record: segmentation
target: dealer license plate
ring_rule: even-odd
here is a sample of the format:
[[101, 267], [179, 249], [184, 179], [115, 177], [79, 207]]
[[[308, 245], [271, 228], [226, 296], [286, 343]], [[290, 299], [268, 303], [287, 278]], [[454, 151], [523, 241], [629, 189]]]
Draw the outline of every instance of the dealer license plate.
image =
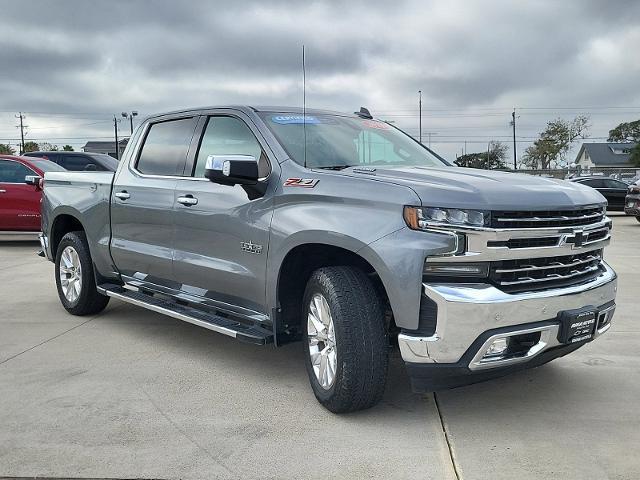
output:
[[559, 312], [560, 328], [558, 340], [563, 343], [571, 344], [590, 340], [593, 337], [596, 325], [597, 313], [596, 309], [587, 307], [583, 309]]

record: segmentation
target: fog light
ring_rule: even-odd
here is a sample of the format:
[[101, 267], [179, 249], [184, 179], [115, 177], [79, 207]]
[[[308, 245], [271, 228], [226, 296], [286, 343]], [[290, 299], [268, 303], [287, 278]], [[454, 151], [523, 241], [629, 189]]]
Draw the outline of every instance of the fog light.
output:
[[508, 348], [508, 338], [499, 338], [494, 340], [488, 348], [482, 358], [501, 356], [505, 354]]

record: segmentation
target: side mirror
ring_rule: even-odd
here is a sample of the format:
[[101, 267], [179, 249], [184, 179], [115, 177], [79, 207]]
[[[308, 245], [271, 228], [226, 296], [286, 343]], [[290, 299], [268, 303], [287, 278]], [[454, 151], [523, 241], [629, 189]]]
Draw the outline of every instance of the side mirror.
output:
[[91, 163], [90, 163], [85, 166], [84, 171], [97, 171], [97, 168], [95, 164]]
[[248, 155], [209, 155], [206, 160], [204, 176], [214, 183], [225, 185], [255, 185], [258, 180], [258, 163], [255, 157]]
[[40, 189], [42, 184], [42, 178], [38, 176], [34, 175], [30, 175], [26, 176], [24, 181], [26, 185], [31, 185], [36, 187], [36, 189]]

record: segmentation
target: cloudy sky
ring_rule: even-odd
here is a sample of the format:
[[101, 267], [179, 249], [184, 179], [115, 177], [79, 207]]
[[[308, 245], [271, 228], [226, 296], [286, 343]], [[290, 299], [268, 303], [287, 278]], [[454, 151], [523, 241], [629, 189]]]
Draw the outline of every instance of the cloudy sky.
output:
[[[181, 107], [234, 103], [262, 105], [301, 105], [301, 45], [307, 45], [307, 105], [351, 112], [365, 104], [376, 116], [390, 121], [418, 136], [418, 89], [423, 91], [423, 137], [450, 159], [463, 150], [480, 152], [492, 138], [510, 143], [511, 110], [516, 107], [519, 151], [528, 146], [549, 119], [585, 113], [592, 117], [591, 139], [600, 141], [615, 124], [640, 117], [640, 2], [635, 0], [424, 1], [228, 1], [70, 1], [0, 0], [0, 143], [17, 143], [16, 114], [21, 111], [27, 116], [28, 139], [80, 146], [90, 139], [111, 139], [113, 113], [135, 110], [147, 114]], [[128, 124], [120, 122], [121, 135], [129, 134]]]

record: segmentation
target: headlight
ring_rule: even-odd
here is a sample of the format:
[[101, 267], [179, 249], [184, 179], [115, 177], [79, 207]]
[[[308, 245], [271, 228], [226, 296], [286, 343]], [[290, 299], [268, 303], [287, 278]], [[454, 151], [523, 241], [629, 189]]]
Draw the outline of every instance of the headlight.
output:
[[485, 211], [448, 208], [426, 207], [416, 207], [404, 206], [404, 217], [405, 221], [409, 227], [415, 230], [422, 230], [426, 229], [431, 225], [485, 227], [489, 225], [490, 221], [490, 213]]
[[636, 194], [640, 193], [640, 186], [631, 186], [630, 188], [629, 186], [629, 191], [628, 193], [632, 194]]

